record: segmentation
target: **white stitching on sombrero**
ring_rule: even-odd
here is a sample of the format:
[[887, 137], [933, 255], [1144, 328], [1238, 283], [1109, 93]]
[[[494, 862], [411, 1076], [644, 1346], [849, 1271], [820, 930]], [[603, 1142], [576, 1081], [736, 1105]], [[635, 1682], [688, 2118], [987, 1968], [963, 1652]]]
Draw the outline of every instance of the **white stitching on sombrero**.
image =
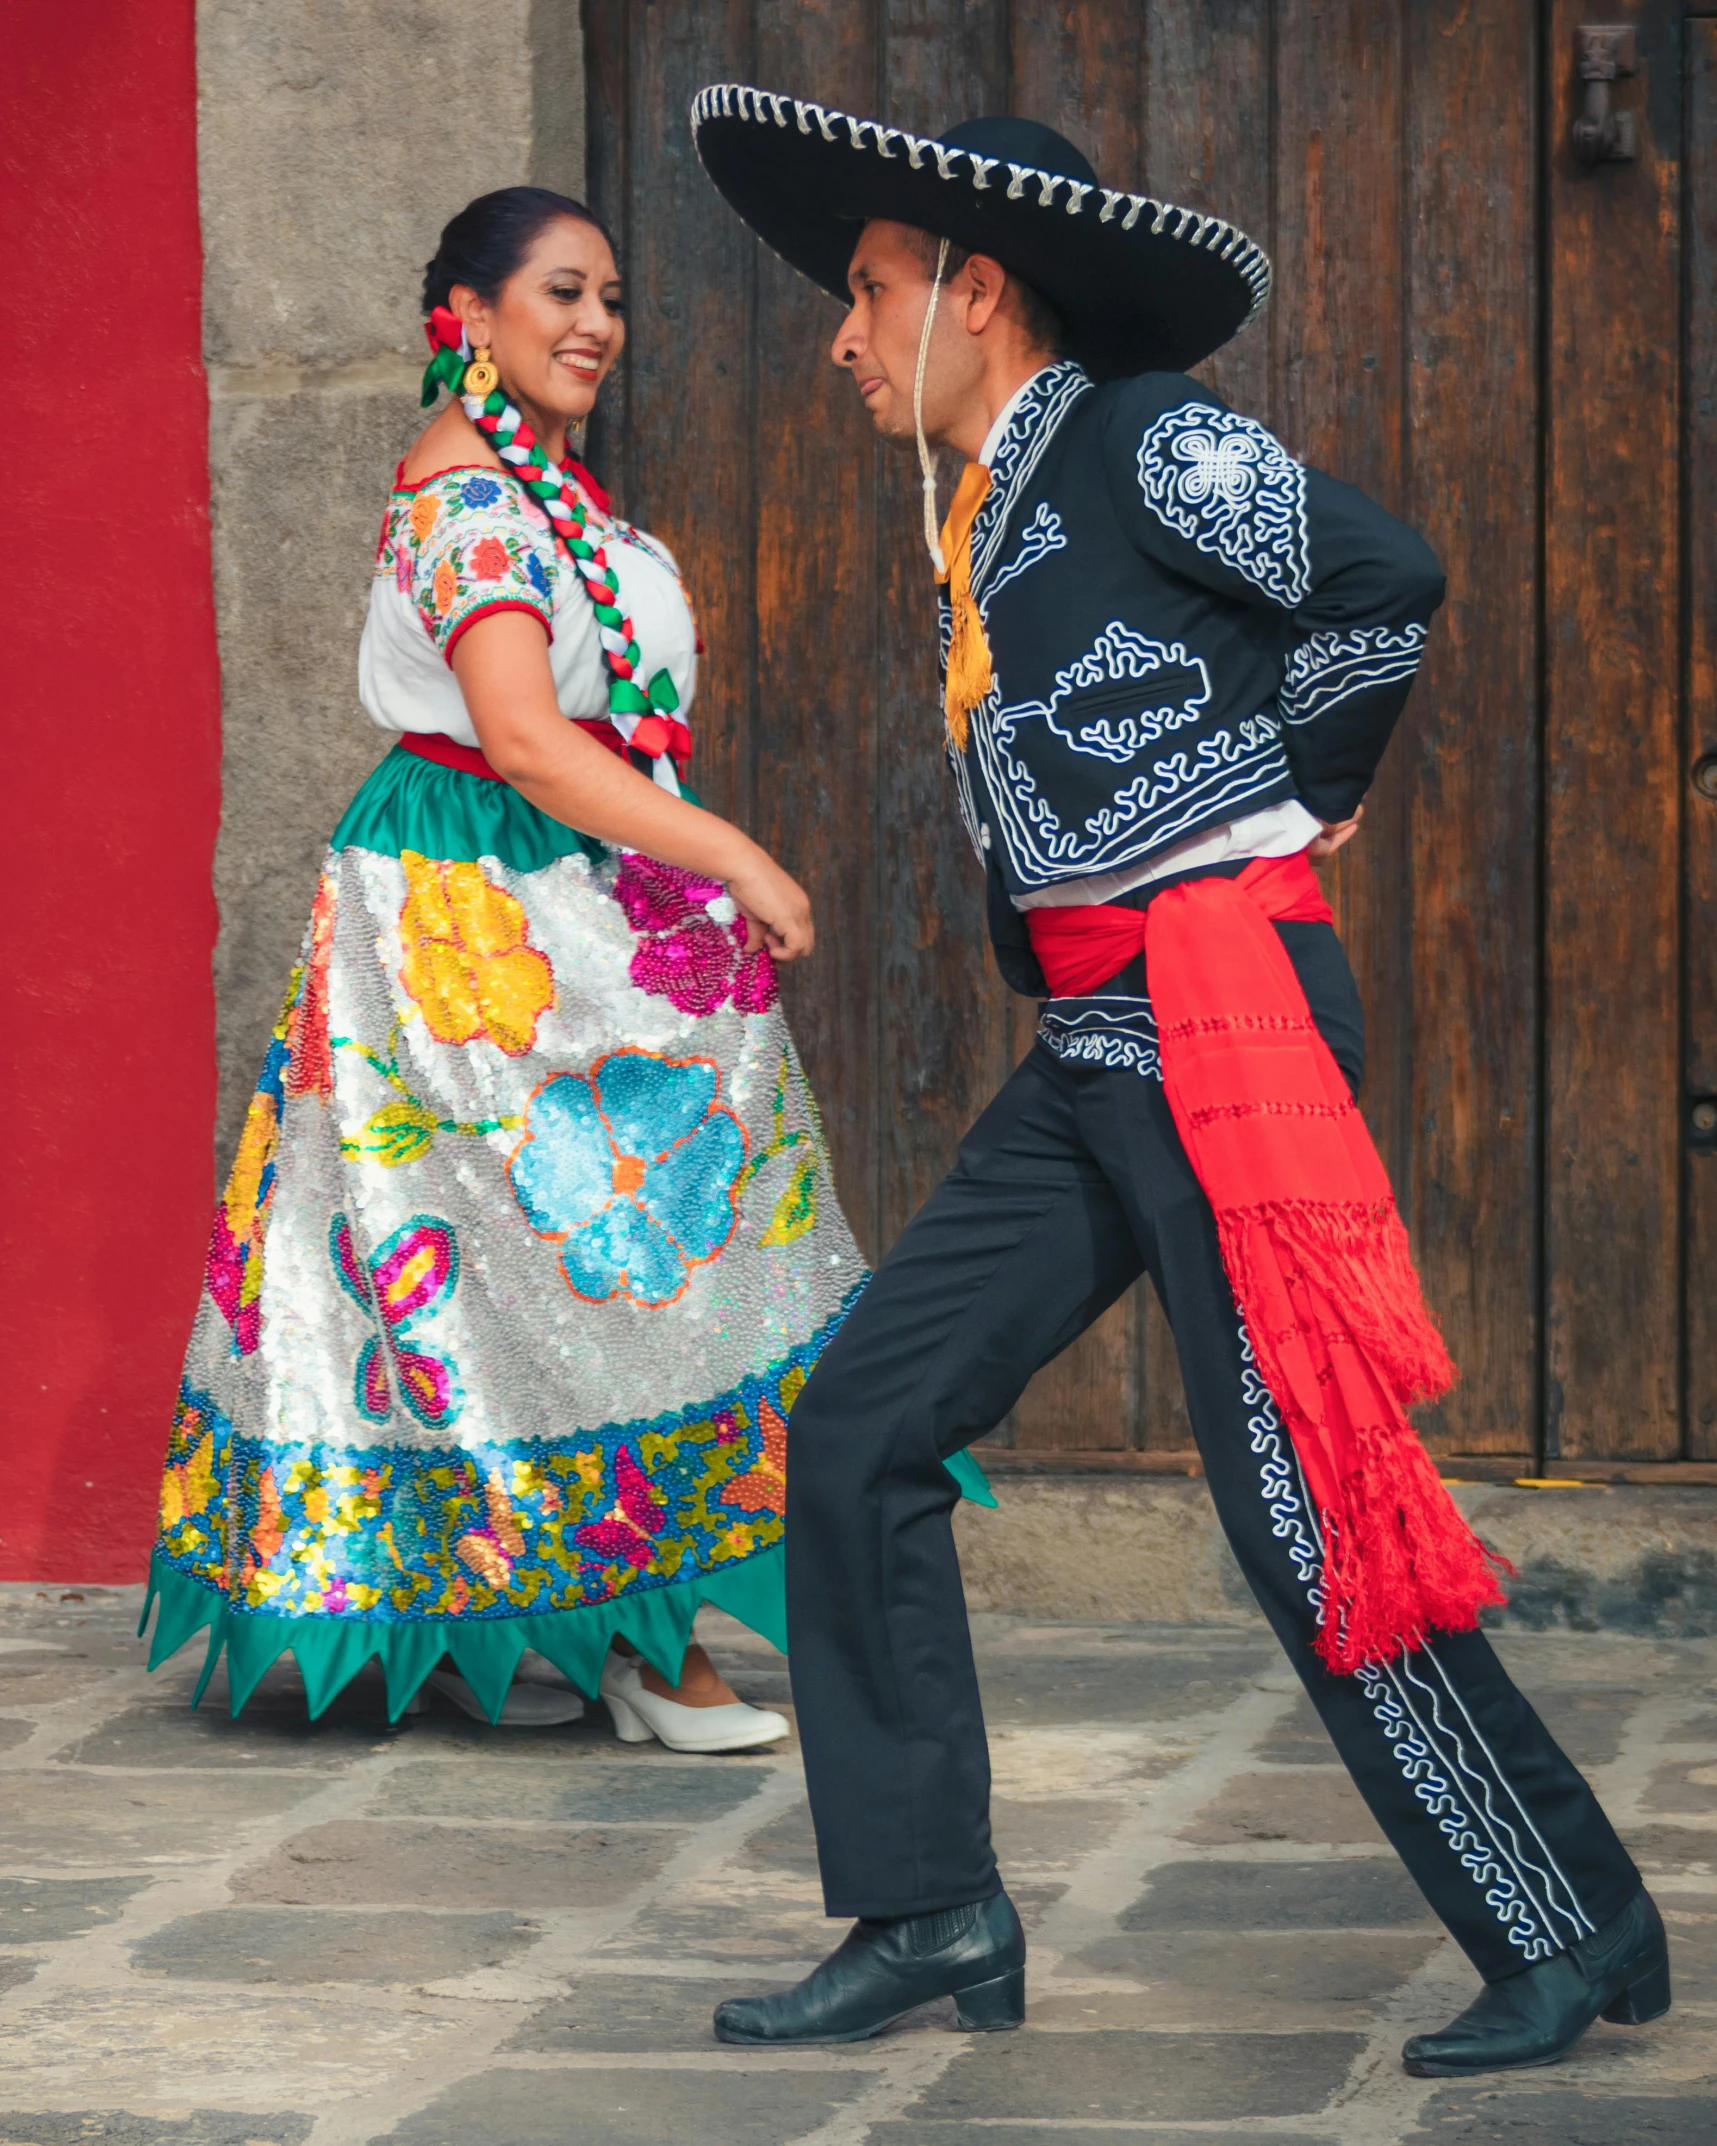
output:
[[[954, 168], [962, 156], [971, 164], [974, 189], [986, 188], [998, 162], [806, 101], [791, 99], [744, 84], [706, 85], [691, 105], [694, 132], [709, 119], [736, 117], [787, 128], [789, 110], [801, 134], [811, 135], [813, 119], [826, 142], [838, 142], [837, 122], [845, 122], [851, 146], [868, 150], [867, 127], [879, 156], [891, 159], [898, 153], [891, 144], [904, 142], [910, 169], [922, 170], [926, 150], [935, 156], [939, 176], [948, 180], [962, 175]], [[1212, 253], [1232, 265], [1251, 295], [1248, 318], [1265, 304], [1273, 284], [1273, 269], [1261, 248], [1227, 220], [1150, 197], [1102, 187], [1101, 224], [1120, 218], [1121, 229], [1131, 233], [1145, 209], [1154, 212], [1149, 230]], [[1093, 188], [1083, 182], [1009, 161], [1006, 199], [1027, 199], [1027, 181], [1038, 180], [1038, 207], [1061, 206], [1067, 214], [1080, 214]], [[1056, 198], [1063, 185], [1068, 191], [1064, 202]]]

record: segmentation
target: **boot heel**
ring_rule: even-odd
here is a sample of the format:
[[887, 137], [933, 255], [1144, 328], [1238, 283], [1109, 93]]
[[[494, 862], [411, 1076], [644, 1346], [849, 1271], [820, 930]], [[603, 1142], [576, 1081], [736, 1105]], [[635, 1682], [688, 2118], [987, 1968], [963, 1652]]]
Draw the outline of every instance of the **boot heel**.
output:
[[1022, 1965], [995, 1979], [955, 1993], [957, 2026], [964, 2031], [997, 2031], [1014, 2029], [1023, 2025], [1025, 2008], [1025, 1971]]
[[640, 1715], [623, 1699], [615, 1695], [604, 1693], [603, 1702], [610, 1711], [617, 1739], [624, 1743], [637, 1744], [653, 1740], [653, 1732]]
[[1670, 1972], [1667, 1959], [1659, 1959], [1629, 1985], [1602, 2013], [1603, 2019], [1613, 2023], [1635, 2025], [1647, 2023], [1660, 2017], [1671, 2008]]

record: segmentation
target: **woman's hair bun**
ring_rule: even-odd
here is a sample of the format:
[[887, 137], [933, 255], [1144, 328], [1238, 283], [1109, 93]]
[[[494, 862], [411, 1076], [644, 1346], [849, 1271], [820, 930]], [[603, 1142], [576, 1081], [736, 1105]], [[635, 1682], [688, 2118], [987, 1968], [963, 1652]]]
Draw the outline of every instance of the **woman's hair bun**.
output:
[[517, 271], [535, 240], [549, 223], [562, 216], [589, 223], [609, 238], [605, 226], [584, 203], [544, 188], [522, 185], [499, 189], [477, 197], [451, 219], [441, 233], [436, 253], [425, 269], [422, 296], [423, 314], [448, 304], [453, 285], [465, 284], [486, 301], [493, 301], [508, 278]]

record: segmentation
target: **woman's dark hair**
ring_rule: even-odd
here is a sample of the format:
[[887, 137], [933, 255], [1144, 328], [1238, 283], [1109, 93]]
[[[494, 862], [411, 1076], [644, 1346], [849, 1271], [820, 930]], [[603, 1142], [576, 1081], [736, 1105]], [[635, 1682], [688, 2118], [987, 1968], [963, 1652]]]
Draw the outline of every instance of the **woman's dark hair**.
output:
[[425, 266], [421, 308], [426, 316], [437, 306], [447, 306], [454, 284], [465, 284], [487, 303], [493, 301], [508, 278], [517, 271], [533, 243], [549, 223], [563, 216], [591, 224], [614, 246], [607, 229], [585, 204], [542, 187], [519, 185], [499, 189], [476, 198], [450, 220], [441, 233], [435, 257]]

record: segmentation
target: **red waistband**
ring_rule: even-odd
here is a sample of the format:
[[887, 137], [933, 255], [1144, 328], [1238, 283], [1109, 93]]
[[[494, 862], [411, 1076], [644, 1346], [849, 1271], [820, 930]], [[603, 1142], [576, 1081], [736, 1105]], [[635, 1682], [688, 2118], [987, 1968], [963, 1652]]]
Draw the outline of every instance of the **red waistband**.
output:
[[[441, 734], [408, 732], [401, 735], [398, 741], [401, 749], [439, 765], [494, 782], [504, 782], [479, 749], [466, 746]], [[577, 719], [576, 726], [617, 755], [625, 752], [624, 743], [612, 724], [606, 719]]]
[[[1034, 908], [1025, 912], [1031, 946], [1055, 997], [1087, 995], [1120, 972], [1144, 948], [1145, 910], [1114, 904]], [[1253, 859], [1236, 878], [1271, 921], [1332, 921], [1332, 913], [1304, 851], [1287, 857]]]

